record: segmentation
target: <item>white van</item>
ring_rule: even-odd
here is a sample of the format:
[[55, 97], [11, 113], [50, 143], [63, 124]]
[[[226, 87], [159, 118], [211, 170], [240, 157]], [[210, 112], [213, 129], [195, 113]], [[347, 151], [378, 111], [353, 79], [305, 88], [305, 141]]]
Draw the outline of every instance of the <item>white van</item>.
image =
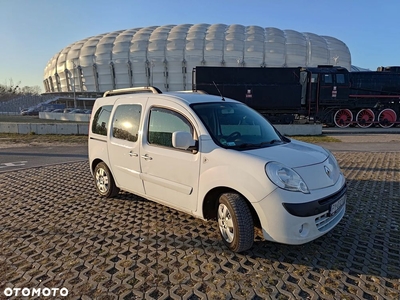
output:
[[251, 248], [254, 241], [254, 227], [261, 228], [265, 240], [288, 244], [302, 244], [318, 238], [336, 226], [345, 214], [346, 194], [346, 183], [335, 158], [329, 151], [321, 147], [289, 139], [283, 136], [261, 115], [241, 102], [221, 97], [197, 93], [161, 93], [157, 88], [148, 87], [109, 91], [95, 101], [89, 127], [89, 158], [90, 168], [98, 193], [105, 197], [113, 197], [123, 190], [187, 213], [205, 220], [216, 219], [223, 241], [232, 250], [238, 252]]

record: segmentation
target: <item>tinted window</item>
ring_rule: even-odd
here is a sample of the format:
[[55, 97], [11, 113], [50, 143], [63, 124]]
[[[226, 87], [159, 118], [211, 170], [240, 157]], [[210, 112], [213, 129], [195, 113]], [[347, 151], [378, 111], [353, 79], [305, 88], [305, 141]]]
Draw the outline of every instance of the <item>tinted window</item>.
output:
[[112, 105], [107, 105], [99, 108], [96, 112], [93, 119], [92, 128], [92, 132], [95, 133], [102, 135], [107, 135], [107, 129], [110, 117], [111, 111], [113, 107]]
[[150, 113], [150, 117], [148, 137], [148, 142], [151, 144], [164, 146], [168, 147], [172, 147], [172, 133], [176, 131], [184, 131], [193, 134], [193, 130], [188, 120], [176, 112], [161, 108], [152, 108]]
[[138, 138], [138, 134], [141, 112], [141, 105], [121, 105], [117, 107], [114, 115], [113, 126], [113, 137], [129, 141], [136, 142]]

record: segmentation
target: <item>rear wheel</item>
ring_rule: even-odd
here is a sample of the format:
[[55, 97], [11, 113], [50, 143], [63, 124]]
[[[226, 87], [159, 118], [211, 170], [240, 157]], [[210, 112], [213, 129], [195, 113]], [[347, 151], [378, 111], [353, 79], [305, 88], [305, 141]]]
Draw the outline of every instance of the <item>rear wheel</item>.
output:
[[393, 126], [396, 121], [397, 117], [396, 113], [394, 110], [387, 108], [381, 111], [378, 116], [379, 125], [384, 128], [388, 128]]
[[119, 189], [115, 184], [115, 182], [110, 170], [104, 162], [101, 162], [96, 165], [94, 172], [94, 178], [97, 192], [102, 196], [107, 198], [111, 198], [119, 194]]
[[240, 195], [236, 193], [225, 193], [220, 196], [217, 214], [218, 224], [222, 239], [229, 249], [235, 252], [241, 252], [247, 250], [252, 247], [254, 240], [254, 228], [252, 216], [249, 208], [244, 198]]

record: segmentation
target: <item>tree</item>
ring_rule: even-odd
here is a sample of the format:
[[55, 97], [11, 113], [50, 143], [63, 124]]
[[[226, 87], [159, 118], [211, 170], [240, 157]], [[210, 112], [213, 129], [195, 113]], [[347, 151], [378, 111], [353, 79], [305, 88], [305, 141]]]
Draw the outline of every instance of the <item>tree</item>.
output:
[[21, 87], [21, 82], [16, 83], [15, 85], [13, 81], [10, 77], [9, 82], [10, 83], [5, 82], [5, 84], [0, 84], [0, 95], [18, 94], [25, 95], [40, 95], [42, 89], [38, 86], [25, 86]]
[[39, 95], [41, 91], [40, 87], [38, 86], [31, 86], [33, 87], [27, 86], [25, 86], [21, 88], [21, 93], [24, 94]]

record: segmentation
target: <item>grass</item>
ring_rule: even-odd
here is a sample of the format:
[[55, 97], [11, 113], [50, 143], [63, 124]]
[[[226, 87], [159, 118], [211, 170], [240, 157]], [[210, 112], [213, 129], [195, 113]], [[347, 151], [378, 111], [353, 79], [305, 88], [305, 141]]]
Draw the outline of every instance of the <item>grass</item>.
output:
[[305, 142], [312, 143], [332, 142], [342, 142], [339, 139], [325, 135], [321, 134], [323, 135], [309, 136], [289, 136], [289, 138], [294, 139]]
[[13, 145], [22, 144], [40, 144], [44, 143], [49, 144], [71, 144], [73, 145], [80, 144], [82, 145], [87, 144], [88, 139], [88, 135], [56, 135], [48, 134], [44, 135], [32, 134], [26, 134], [4, 133], [0, 133], [0, 143], [3, 144]]

